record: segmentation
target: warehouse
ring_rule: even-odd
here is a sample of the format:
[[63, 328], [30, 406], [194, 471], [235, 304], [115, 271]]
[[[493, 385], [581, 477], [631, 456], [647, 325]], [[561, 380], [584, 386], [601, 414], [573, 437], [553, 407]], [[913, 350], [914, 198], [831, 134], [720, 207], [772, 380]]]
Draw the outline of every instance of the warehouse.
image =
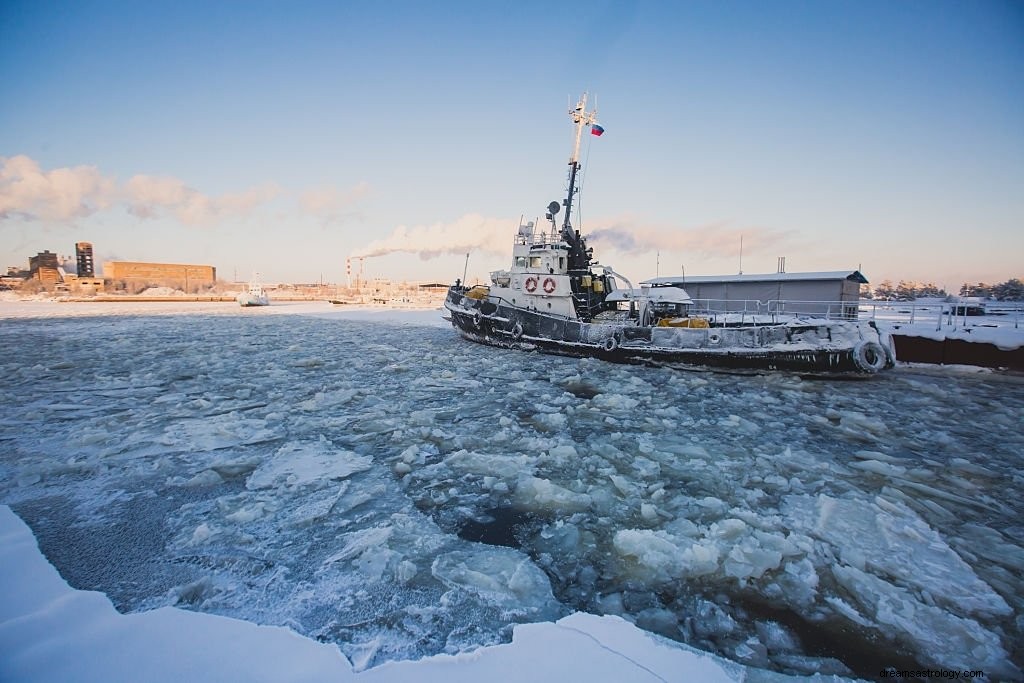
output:
[[695, 302], [698, 308], [723, 311], [780, 312], [857, 319], [860, 285], [869, 282], [858, 270], [798, 273], [741, 274], [726, 276], [671, 276], [654, 278], [641, 284], [653, 286], [673, 286], [683, 288]]

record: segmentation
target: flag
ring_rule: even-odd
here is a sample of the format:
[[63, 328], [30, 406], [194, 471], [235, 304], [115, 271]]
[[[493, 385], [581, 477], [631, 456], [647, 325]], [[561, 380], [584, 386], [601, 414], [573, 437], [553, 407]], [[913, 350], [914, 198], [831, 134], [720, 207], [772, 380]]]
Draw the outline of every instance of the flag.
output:
[[591, 133], [596, 136], [601, 136], [604, 132], [604, 128], [597, 124], [592, 124], [591, 129]]

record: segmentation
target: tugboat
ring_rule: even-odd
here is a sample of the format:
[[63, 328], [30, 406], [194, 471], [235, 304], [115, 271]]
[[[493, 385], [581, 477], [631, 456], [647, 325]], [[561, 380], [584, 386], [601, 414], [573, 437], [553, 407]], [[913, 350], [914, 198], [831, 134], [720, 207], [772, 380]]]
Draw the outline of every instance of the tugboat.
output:
[[241, 292], [236, 298], [237, 302], [243, 307], [248, 307], [265, 306], [269, 305], [269, 298], [266, 292], [260, 283], [255, 279], [248, 284], [247, 289]]
[[[490, 285], [467, 286], [458, 279], [448, 290], [445, 304], [452, 324], [465, 338], [488, 345], [574, 356], [589, 356], [609, 361], [685, 367], [761, 371], [783, 370], [811, 374], [873, 374], [895, 366], [895, 355], [891, 336], [880, 332], [874, 323], [790, 315], [752, 316], [700, 308], [680, 286], [646, 286], [635, 290], [628, 279], [594, 260], [584, 236], [572, 226], [570, 218], [577, 189], [580, 141], [586, 126], [597, 136], [604, 132], [594, 111], [588, 112], [586, 92], [569, 113], [575, 129], [575, 144], [569, 161], [568, 190], [563, 202], [550, 202], [544, 216], [551, 226], [540, 231], [533, 221], [521, 223], [513, 239], [513, 257], [510, 269], [492, 272]], [[564, 215], [558, 227], [557, 216], [564, 207]]]

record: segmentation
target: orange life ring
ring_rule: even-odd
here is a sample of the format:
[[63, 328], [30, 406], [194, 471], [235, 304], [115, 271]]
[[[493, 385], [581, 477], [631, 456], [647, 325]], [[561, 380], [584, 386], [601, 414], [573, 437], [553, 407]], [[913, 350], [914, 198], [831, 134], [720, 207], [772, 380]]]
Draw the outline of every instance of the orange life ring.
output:
[[537, 289], [538, 279], [535, 277], [528, 277], [525, 282], [525, 288], [527, 292], [533, 292]]
[[544, 280], [543, 287], [544, 291], [548, 294], [550, 294], [556, 289], [556, 284], [553, 278], [548, 277]]

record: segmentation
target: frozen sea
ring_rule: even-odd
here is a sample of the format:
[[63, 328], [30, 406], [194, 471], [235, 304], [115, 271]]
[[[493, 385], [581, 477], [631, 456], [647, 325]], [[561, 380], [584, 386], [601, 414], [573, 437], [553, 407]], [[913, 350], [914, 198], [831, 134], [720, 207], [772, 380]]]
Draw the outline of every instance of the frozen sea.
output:
[[288, 628], [340, 648], [357, 669], [508, 641], [515, 624], [555, 620], [575, 611], [618, 615], [654, 632], [748, 665], [786, 673], [834, 673], [872, 678], [885, 666], [984, 670], [992, 680], [1019, 680], [1024, 659], [1024, 526], [1020, 493], [1024, 444], [1024, 377], [972, 369], [907, 366], [863, 381], [809, 380], [786, 374], [749, 375], [670, 371], [482, 347], [461, 339], [436, 312], [350, 312], [321, 302], [245, 310], [228, 304], [1, 304], [0, 499], [29, 524], [47, 558], [75, 588], [102, 591], [125, 613], [175, 606]]

